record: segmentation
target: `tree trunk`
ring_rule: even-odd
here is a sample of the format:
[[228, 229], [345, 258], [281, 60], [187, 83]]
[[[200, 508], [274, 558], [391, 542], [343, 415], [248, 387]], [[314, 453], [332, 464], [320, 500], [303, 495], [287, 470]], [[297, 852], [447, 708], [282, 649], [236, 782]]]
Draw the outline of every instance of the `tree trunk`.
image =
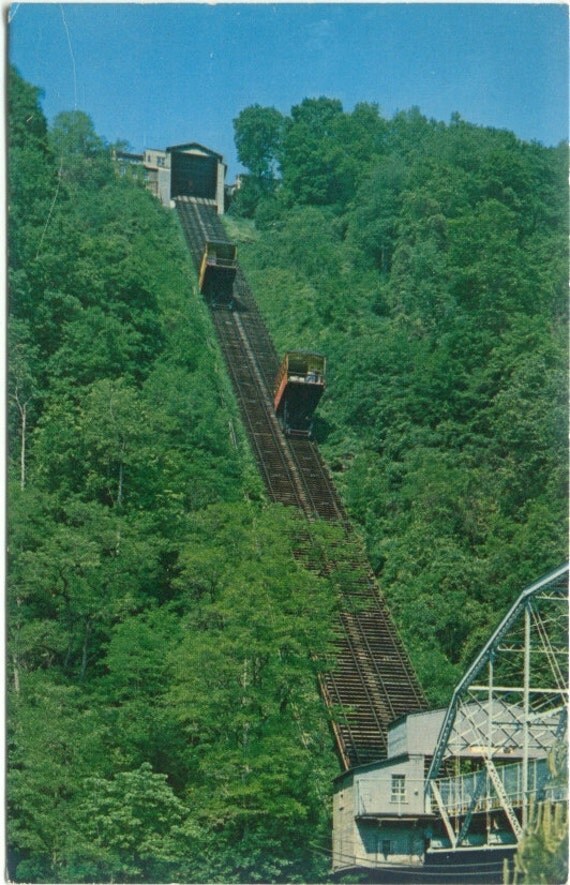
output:
[[82, 653], [82, 659], [80, 675], [80, 681], [84, 680], [87, 665], [88, 655], [88, 648], [89, 638], [91, 630], [91, 620], [86, 618], [84, 639]]
[[25, 403], [20, 407], [21, 419], [21, 451], [20, 455], [21, 477], [20, 484], [23, 491], [25, 487], [26, 475], [25, 471], [26, 467], [25, 459], [26, 451], [27, 411], [27, 403]]
[[118, 507], [122, 507], [123, 489], [123, 485], [124, 471], [123, 462], [121, 461], [119, 468], [119, 477], [117, 497], [117, 503]]
[[20, 684], [19, 665], [17, 655], [14, 651], [12, 657], [13, 671], [14, 689], [16, 694], [20, 694]]

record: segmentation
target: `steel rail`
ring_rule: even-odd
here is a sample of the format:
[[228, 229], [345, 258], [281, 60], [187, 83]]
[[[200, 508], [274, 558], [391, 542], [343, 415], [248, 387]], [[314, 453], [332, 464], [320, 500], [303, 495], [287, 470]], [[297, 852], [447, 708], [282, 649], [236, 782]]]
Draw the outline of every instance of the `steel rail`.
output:
[[[282, 478], [288, 490], [293, 492], [294, 504], [304, 512], [307, 508], [307, 503], [302, 485], [294, 474], [283, 450], [279, 443], [276, 419], [266, 401], [261, 396], [252, 402], [248, 401], [243, 388], [247, 374], [254, 389], [258, 390], [259, 383], [251, 357], [241, 335], [236, 316], [229, 310], [215, 310], [214, 315], [214, 324], [217, 331], [224, 357], [237, 394], [255, 452], [257, 461], [271, 496], [275, 500], [287, 503], [282, 493], [277, 491], [272, 469], [277, 467], [283, 474]], [[241, 358], [238, 363], [230, 351], [227, 324], [233, 325], [232, 342], [239, 347]], [[254, 421], [256, 417], [260, 418], [264, 428], [263, 432], [257, 428]]]
[[[425, 700], [402, 643], [353, 528], [315, 443], [305, 438], [285, 436], [273, 411], [272, 392], [279, 361], [270, 335], [239, 264], [232, 293], [232, 307], [211, 307], [210, 312], [223, 357], [232, 381], [254, 456], [270, 498], [296, 508], [310, 522], [321, 518], [342, 528], [342, 538], [333, 547], [330, 561], [316, 565], [302, 542], [296, 554], [308, 568], [330, 575], [339, 565], [347, 570], [340, 589], [343, 609], [338, 618], [335, 643], [337, 666], [318, 678], [323, 697], [331, 713], [333, 729], [339, 755], [345, 768], [382, 758], [386, 756], [388, 722], [400, 714], [426, 708]], [[178, 215], [197, 271], [207, 239], [228, 240], [214, 206], [189, 198], [177, 202]]]

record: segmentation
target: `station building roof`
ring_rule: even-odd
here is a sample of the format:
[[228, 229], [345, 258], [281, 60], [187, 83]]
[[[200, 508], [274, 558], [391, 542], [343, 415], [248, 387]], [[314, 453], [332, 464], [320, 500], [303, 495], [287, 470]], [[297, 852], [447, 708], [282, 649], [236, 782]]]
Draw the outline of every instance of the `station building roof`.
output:
[[195, 151], [218, 158], [219, 160], [223, 162], [223, 156], [219, 153], [197, 142], [191, 142], [167, 147], [165, 152], [169, 153], [177, 151], [182, 152], [188, 152]]

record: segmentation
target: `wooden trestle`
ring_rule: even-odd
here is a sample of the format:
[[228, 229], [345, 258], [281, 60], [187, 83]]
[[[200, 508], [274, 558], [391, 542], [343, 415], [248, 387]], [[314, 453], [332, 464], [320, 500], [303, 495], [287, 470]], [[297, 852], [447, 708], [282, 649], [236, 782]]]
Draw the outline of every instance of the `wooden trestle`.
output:
[[[353, 530], [315, 442], [306, 438], [285, 436], [274, 414], [272, 399], [273, 384], [279, 363], [276, 351], [243, 273], [238, 265], [231, 308], [218, 306], [211, 310], [211, 316], [257, 464], [271, 500], [295, 507], [310, 520], [323, 519], [339, 525], [342, 530], [342, 544], [328, 553], [330, 567], [341, 566], [343, 571], [341, 609], [336, 638], [336, 663], [333, 671], [321, 675], [321, 691], [332, 715], [333, 729], [341, 762], [346, 769], [385, 758], [387, 754], [387, 725], [400, 715], [427, 708], [425, 698], [362, 548]], [[179, 198], [175, 204], [197, 271], [207, 239], [228, 239], [214, 206], [209, 202], [191, 198]], [[300, 549], [297, 554], [310, 566], [310, 552]]]

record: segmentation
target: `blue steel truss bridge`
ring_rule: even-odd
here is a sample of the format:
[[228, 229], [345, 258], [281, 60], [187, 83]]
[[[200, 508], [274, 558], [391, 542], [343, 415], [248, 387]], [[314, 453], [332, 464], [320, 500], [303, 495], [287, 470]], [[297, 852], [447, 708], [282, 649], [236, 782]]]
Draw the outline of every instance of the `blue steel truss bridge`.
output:
[[337, 778], [333, 806], [333, 869], [338, 878], [355, 873], [366, 873], [366, 882], [503, 882], [503, 859], [512, 857], [523, 836], [533, 809], [542, 802], [552, 821], [564, 826], [567, 820], [568, 624], [568, 565], [564, 565], [523, 590], [458, 684], [447, 709], [411, 712], [388, 725], [386, 761], [356, 767]]
[[524, 590], [457, 686], [443, 723], [425, 785], [426, 805], [434, 810], [443, 824], [441, 846], [454, 851], [470, 845], [494, 845], [520, 841], [532, 803], [546, 799], [563, 802], [568, 798], [563, 758], [567, 737], [568, 699], [568, 569], [565, 565]]

